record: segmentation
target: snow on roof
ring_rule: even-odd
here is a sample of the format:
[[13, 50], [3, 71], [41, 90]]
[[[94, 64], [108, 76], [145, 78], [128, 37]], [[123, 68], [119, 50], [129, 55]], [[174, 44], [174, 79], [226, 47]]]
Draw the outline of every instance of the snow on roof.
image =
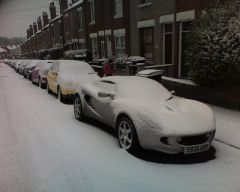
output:
[[74, 8], [83, 3], [83, 0], [80, 0], [76, 2], [71, 5], [71, 7], [69, 4], [69, 8], [64, 11], [65, 12], [66, 12]]
[[58, 16], [53, 19], [49, 21], [51, 22], [51, 23], [61, 18], [63, 16]]

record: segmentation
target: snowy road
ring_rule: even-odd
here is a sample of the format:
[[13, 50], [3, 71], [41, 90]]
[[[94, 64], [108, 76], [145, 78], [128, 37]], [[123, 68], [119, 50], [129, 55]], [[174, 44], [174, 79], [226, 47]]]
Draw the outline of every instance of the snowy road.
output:
[[116, 138], [108, 132], [101, 129], [102, 125], [97, 125], [81, 123], [75, 120], [73, 113], [72, 106], [59, 103], [54, 96], [48, 95], [45, 90], [42, 90], [35, 86], [21, 76], [17, 74], [9, 67], [4, 64], [0, 63], [0, 192], [121, 192], [182, 192], [240, 192], [240, 151], [234, 148], [219, 142], [214, 142], [213, 144], [216, 151], [215, 157], [209, 157], [201, 159], [194, 157], [189, 158], [185, 163], [181, 156], [171, 157], [154, 153], [149, 153], [149, 160], [147, 154], [142, 158], [138, 158], [131, 155], [119, 148]]

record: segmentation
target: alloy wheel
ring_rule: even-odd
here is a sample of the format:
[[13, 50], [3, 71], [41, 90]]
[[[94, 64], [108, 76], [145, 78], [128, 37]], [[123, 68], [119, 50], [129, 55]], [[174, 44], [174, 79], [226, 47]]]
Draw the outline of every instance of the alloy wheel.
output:
[[119, 125], [118, 132], [119, 142], [121, 147], [125, 149], [129, 149], [132, 145], [133, 139], [131, 125], [126, 121], [122, 121]]

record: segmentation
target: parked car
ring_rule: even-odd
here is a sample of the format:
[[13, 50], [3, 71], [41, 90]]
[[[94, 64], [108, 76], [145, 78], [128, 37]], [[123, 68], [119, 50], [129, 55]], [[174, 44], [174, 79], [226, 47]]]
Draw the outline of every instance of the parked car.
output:
[[31, 79], [31, 73], [32, 71], [36, 66], [39, 62], [41, 60], [32, 60], [24, 67], [23, 72], [24, 79], [25, 78], [32, 80]]
[[74, 97], [74, 113], [76, 118], [81, 121], [88, 117], [92, 118], [105, 123], [116, 130], [120, 146], [130, 152], [134, 152], [141, 148], [159, 151], [171, 154], [175, 154], [182, 153], [187, 154], [198, 153], [209, 150], [215, 134], [216, 125], [214, 115], [211, 109], [206, 105], [197, 101], [179, 98], [175, 97], [159, 83], [151, 79], [139, 77], [115, 76], [103, 78], [88, 84], [83, 85], [79, 87], [77, 92]]
[[33, 70], [32, 73], [32, 82], [33, 84], [37, 84], [40, 88], [44, 88], [46, 87], [47, 79], [47, 74], [52, 65], [54, 61], [48, 60], [41, 60]]
[[18, 60], [15, 65], [14, 68], [17, 73], [19, 72], [19, 68], [21, 64], [23, 61], [24, 60]]
[[81, 84], [95, 80], [99, 78], [94, 71], [91, 66], [87, 63], [82, 61], [68, 60], [59, 60], [54, 62], [54, 63], [50, 69], [47, 76], [47, 89], [48, 93], [56, 93], [60, 101], [64, 101], [66, 99], [72, 99], [75, 93], [75, 91], [79, 84]]
[[23, 62], [21, 62], [20, 66], [19, 64], [19, 72], [22, 76], [23, 74], [24, 68], [32, 61], [30, 60], [23, 60]]

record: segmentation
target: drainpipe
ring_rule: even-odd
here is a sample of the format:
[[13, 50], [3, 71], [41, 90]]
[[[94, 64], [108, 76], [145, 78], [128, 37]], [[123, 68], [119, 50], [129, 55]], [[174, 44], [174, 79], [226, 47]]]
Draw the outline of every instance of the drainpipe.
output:
[[176, 9], [177, 4], [176, 6], [176, 4], [177, 0], [174, 0], [174, 15], [173, 30], [173, 49], [172, 47], [173, 53], [173, 58], [174, 76], [176, 76], [177, 75], [178, 77], [178, 47], [177, 38], [178, 40], [177, 34], [178, 36], [177, 32], [177, 28], [176, 15], [177, 10]]

